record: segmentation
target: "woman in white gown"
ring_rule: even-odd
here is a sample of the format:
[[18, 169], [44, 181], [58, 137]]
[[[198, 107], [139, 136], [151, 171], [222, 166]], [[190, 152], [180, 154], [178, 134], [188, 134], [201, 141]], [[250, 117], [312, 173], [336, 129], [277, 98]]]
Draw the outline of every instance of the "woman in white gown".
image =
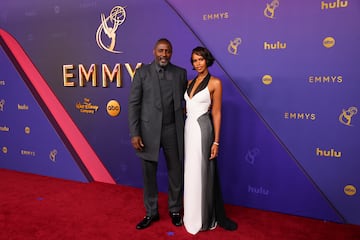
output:
[[222, 87], [221, 80], [209, 74], [208, 68], [213, 64], [214, 59], [211, 53], [205, 48], [198, 47], [192, 50], [191, 61], [194, 69], [198, 73], [195, 79], [189, 81], [188, 88], [185, 94], [186, 106], [185, 139], [184, 199], [184, 224], [187, 231], [193, 235], [201, 231], [213, 229], [218, 225], [228, 230], [236, 230], [237, 224], [226, 217], [222, 199], [217, 171], [216, 160], [219, 149], [220, 130], [221, 120]]

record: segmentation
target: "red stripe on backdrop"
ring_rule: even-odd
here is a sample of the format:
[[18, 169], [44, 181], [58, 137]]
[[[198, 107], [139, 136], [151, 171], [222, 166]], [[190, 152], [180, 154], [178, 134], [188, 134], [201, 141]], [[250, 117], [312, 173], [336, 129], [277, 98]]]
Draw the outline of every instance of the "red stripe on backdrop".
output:
[[31, 61], [18, 42], [8, 33], [2, 29], [0, 29], [0, 36], [5, 42], [13, 54], [22, 69], [27, 76], [34, 88], [47, 106], [50, 112], [75, 150], [78, 155], [92, 177], [96, 181], [107, 183], [116, 183], [87, 141], [62, 105]]

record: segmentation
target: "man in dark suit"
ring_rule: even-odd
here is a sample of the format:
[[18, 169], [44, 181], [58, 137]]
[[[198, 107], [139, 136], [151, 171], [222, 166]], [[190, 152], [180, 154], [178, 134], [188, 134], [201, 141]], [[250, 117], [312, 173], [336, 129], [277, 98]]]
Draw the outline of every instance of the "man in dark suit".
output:
[[155, 221], [159, 220], [158, 203], [157, 170], [160, 149], [161, 147], [165, 156], [168, 174], [168, 208], [172, 221], [175, 226], [182, 226], [182, 219], [180, 214], [182, 207], [183, 175], [183, 140], [184, 122], [183, 99], [187, 84], [187, 77], [186, 70], [170, 63], [172, 52], [172, 46], [169, 40], [165, 39], [159, 39], [154, 46], [153, 52], [155, 59], [151, 64], [144, 65], [137, 69], [132, 82], [128, 108], [128, 118], [132, 145], [136, 151], [137, 156], [142, 160], [143, 177], [144, 183], [143, 189], [144, 193], [144, 203], [146, 211], [146, 216], [136, 226], [137, 229], [143, 229], [149, 226]]

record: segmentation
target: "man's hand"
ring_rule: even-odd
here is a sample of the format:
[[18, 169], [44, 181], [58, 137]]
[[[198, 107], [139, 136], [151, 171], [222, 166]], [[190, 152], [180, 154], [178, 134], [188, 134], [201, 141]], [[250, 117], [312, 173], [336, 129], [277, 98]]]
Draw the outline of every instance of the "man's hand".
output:
[[139, 136], [135, 136], [131, 138], [131, 141], [133, 148], [139, 151], [142, 151], [144, 147], [144, 145], [142, 141], [142, 138]]

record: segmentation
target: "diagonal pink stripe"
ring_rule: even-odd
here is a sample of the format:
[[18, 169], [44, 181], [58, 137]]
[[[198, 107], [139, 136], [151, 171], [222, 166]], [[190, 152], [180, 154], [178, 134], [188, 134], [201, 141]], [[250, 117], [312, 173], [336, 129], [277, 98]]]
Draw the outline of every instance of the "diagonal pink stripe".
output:
[[0, 36], [5, 42], [11, 51], [25, 73], [30, 80], [33, 86], [41, 98], [43, 99], [49, 110], [72, 145], [83, 163], [95, 181], [115, 184], [114, 180], [80, 131], [50, 88], [17, 41], [12, 36], [2, 29], [0, 29]]

